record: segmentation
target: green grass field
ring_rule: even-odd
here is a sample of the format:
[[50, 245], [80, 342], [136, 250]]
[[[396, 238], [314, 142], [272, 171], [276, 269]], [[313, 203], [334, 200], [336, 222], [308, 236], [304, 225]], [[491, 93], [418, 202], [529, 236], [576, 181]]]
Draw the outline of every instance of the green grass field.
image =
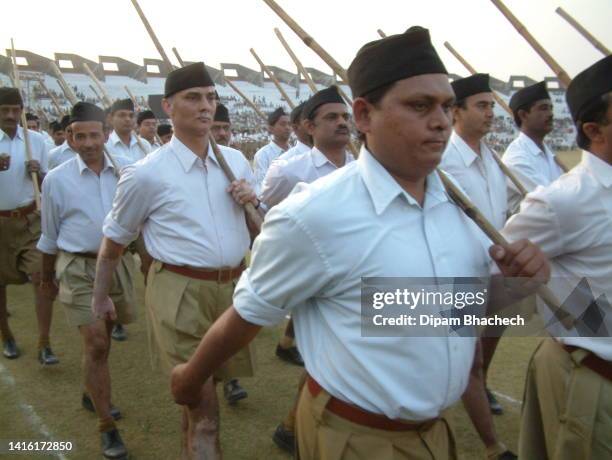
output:
[[[86, 460], [100, 458], [96, 417], [80, 407], [81, 384], [82, 380], [80, 367], [81, 345], [78, 332], [67, 325], [62, 306], [56, 303], [52, 335], [53, 348], [62, 362], [57, 366], [42, 368], [36, 360], [36, 325], [31, 288], [27, 286], [12, 286], [8, 288], [10, 322], [23, 353], [18, 360], [10, 361], [0, 357], [0, 441], [19, 440], [44, 440], [71, 441], [75, 448], [65, 458]], [[122, 410], [125, 418], [118, 423], [132, 459], [178, 459], [179, 445], [179, 409], [171, 400], [166, 378], [159, 372], [151, 369], [147, 342], [141, 289], [139, 289], [139, 320], [128, 327], [129, 340], [122, 343], [112, 342], [111, 365], [114, 403]], [[264, 329], [256, 340], [258, 371], [256, 377], [242, 381], [250, 396], [236, 407], [228, 407], [223, 400], [221, 404], [222, 446], [226, 459], [285, 459], [290, 458], [272, 443], [271, 434], [293, 402], [300, 369], [283, 363], [274, 356], [274, 348], [282, 329]], [[500, 439], [514, 450], [518, 439], [520, 405], [527, 362], [539, 338], [506, 338], [501, 341], [490, 372], [490, 387], [501, 394], [500, 399], [506, 410], [504, 415], [494, 418]], [[451, 411], [462, 459], [484, 458], [484, 453], [479, 440], [462, 407], [458, 405]], [[579, 152], [563, 152], [560, 158], [570, 166], [579, 160]], [[26, 456], [6, 456], [0, 458], [30, 458]], [[48, 438], [40, 432], [48, 429]]]

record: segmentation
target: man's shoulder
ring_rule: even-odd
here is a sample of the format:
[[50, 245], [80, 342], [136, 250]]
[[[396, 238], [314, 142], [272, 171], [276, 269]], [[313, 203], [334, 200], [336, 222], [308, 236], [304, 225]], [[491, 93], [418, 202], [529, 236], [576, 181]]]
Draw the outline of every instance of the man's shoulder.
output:
[[49, 184], [64, 184], [67, 178], [74, 176], [75, 178], [78, 171], [78, 167], [76, 155], [75, 157], [65, 161], [55, 167], [46, 174], [44, 180], [45, 182], [49, 181]]

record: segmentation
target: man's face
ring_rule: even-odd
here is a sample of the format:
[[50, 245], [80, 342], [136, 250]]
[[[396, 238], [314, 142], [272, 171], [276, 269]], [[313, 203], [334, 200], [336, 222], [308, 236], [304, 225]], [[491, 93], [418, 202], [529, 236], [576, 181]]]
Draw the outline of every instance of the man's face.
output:
[[291, 134], [291, 128], [290, 119], [288, 115], [282, 115], [277, 121], [274, 125], [269, 126], [269, 130], [273, 137], [277, 140], [282, 143], [287, 143]]
[[231, 141], [231, 123], [218, 121], [213, 121], [212, 128], [211, 132], [216, 142], [221, 145], [229, 146]]
[[519, 110], [519, 116], [521, 116], [522, 122], [522, 126], [532, 132], [539, 134], [543, 136], [551, 132], [553, 128], [553, 106], [550, 99], [544, 99], [536, 102], [529, 111], [523, 110]]
[[93, 161], [99, 160], [103, 155], [103, 150], [105, 139], [103, 127], [103, 123], [96, 121], [88, 121], [86, 122], [75, 122], [71, 124], [71, 129], [69, 132], [69, 139], [72, 145], [71, 146], [81, 157], [83, 161], [87, 164]]
[[157, 124], [158, 124], [156, 119], [146, 119], [141, 122], [139, 129], [139, 135], [143, 137], [150, 142], [154, 140], [157, 128]]
[[340, 148], [344, 147], [348, 144], [350, 137], [350, 131], [349, 127], [350, 117], [347, 106], [342, 103], [328, 103], [320, 106], [316, 111], [314, 119], [309, 121], [308, 126], [308, 132], [313, 137], [315, 146], [322, 149], [331, 148]]
[[202, 87], [190, 88], [179, 92], [167, 99], [162, 99], [162, 105], [164, 110], [172, 120], [172, 124], [176, 132], [183, 133], [191, 136], [202, 137], [210, 133], [216, 108], [216, 95], [214, 86]]
[[483, 137], [491, 131], [494, 115], [493, 109], [495, 104], [492, 93], [487, 92], [473, 95], [466, 98], [465, 103], [465, 108], [455, 107], [453, 111], [455, 125], [462, 128], [463, 131], [479, 135], [479, 137]]
[[353, 104], [355, 121], [358, 129], [366, 135], [366, 142], [370, 150], [392, 175], [398, 176], [411, 180], [419, 180], [431, 173], [439, 164], [451, 131], [451, 108], [454, 101], [454, 93], [445, 74], [427, 74], [409, 78], [396, 82], [375, 106], [360, 97]]
[[66, 136], [66, 134], [64, 130], [58, 130], [53, 132], [52, 133], [51, 135], [52, 137], [55, 145], [58, 146], [62, 144], [65, 140]]
[[40, 128], [39, 125], [38, 121], [34, 120], [28, 120], [27, 122], [27, 126], [28, 130], [34, 131], [38, 132]]
[[134, 129], [135, 125], [135, 121], [134, 112], [129, 110], [117, 110], [112, 114], [111, 118], [111, 122], [114, 130], [119, 134], [126, 135]]
[[6, 132], [14, 132], [17, 128], [21, 115], [23, 108], [19, 105], [0, 105], [0, 129]]
[[162, 141], [162, 145], [167, 143], [170, 142], [171, 139], [173, 134], [171, 131], [170, 133], [160, 136], [160, 140]]

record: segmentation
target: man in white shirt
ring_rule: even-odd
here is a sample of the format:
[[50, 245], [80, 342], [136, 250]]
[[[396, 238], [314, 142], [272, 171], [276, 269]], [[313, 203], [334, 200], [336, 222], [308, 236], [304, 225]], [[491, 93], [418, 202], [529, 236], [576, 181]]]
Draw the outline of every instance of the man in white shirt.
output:
[[[334, 85], [318, 92], [309, 99], [301, 110], [308, 136], [314, 141], [314, 147], [308, 152], [285, 160], [277, 159], [270, 167], [266, 175], [260, 199], [269, 209], [283, 201], [299, 182], [310, 183], [333, 172], [354, 160], [351, 154], [346, 151], [350, 135], [349, 124], [350, 116], [347, 106]], [[304, 366], [303, 360], [295, 344], [293, 321], [290, 319], [276, 349], [276, 355], [288, 363]], [[292, 451], [295, 443], [294, 435], [295, 415], [297, 408], [297, 399], [296, 404], [285, 420], [277, 427], [273, 437], [276, 444], [285, 450]], [[302, 378], [299, 386], [300, 390], [306, 378]]]
[[518, 213], [509, 220], [503, 232], [508, 239], [530, 238], [539, 245], [550, 259], [552, 272], [550, 286], [577, 321], [574, 327], [568, 332], [556, 322], [545, 308], [538, 308], [552, 337], [544, 340], [535, 352], [529, 365], [522, 415], [519, 454], [521, 459], [608, 459], [612, 453], [612, 329], [612, 81], [612, 56], [607, 56], [576, 76], [568, 87], [566, 95], [568, 105], [577, 130], [577, 143], [583, 150], [582, 161], [568, 173], [546, 187], [539, 187], [525, 198]]
[[52, 317], [52, 302], [40, 294], [40, 266], [41, 254], [36, 248], [36, 243], [40, 235], [40, 216], [36, 208], [31, 172], [36, 172], [40, 184], [47, 170], [48, 156], [48, 147], [41, 135], [33, 131], [29, 132], [31, 162], [26, 160], [24, 129], [18, 125], [24, 105], [19, 90], [12, 88], [0, 88], [0, 279], [0, 333], [3, 343], [3, 355], [9, 359], [19, 358], [20, 352], [8, 323], [6, 286], [12, 284], [23, 284], [31, 280], [34, 290], [39, 337], [38, 352], [39, 362], [44, 365], [51, 365], [59, 362], [51, 350], [49, 336]]
[[[544, 139], [553, 130], [553, 107], [551, 99], [546, 87], [546, 81], [538, 83], [519, 90], [510, 98], [509, 105], [513, 113], [515, 122], [520, 131], [519, 136], [509, 145], [504, 154], [503, 161], [515, 174], [520, 182], [528, 191], [532, 191], [539, 185], [548, 185], [562, 175], [563, 171], [553, 151], [545, 144]], [[514, 184], [508, 180], [509, 208], [511, 212], [515, 212], [519, 206], [522, 196]]]
[[[110, 349], [110, 337], [113, 321], [95, 318], [91, 311], [96, 259], [102, 237], [102, 227], [105, 216], [110, 211], [119, 175], [118, 169], [130, 163], [123, 157], [114, 158], [112, 162], [104, 153], [104, 111], [92, 104], [79, 102], [72, 108], [69, 138], [77, 153], [75, 157], [50, 172], [43, 183], [42, 234], [37, 246], [42, 253], [42, 289], [47, 298], [54, 299], [58, 292], [57, 279], [59, 283], [59, 300], [64, 305], [69, 323], [78, 328], [83, 341], [84, 384], [87, 394], [83, 394], [83, 406], [97, 413], [104, 458], [124, 458], [127, 452], [113, 420], [121, 416], [116, 408], [111, 409], [111, 386], [108, 360]], [[135, 314], [134, 303], [133, 262], [131, 255], [123, 254], [120, 266], [116, 268], [110, 293], [116, 306], [116, 318], [124, 324], [131, 322]]]
[[61, 122], [56, 120], [51, 122], [49, 126], [49, 130], [54, 143], [56, 147], [62, 145], [64, 142], [66, 137], [65, 128], [62, 123], [63, 117]]
[[53, 169], [66, 161], [73, 159], [77, 153], [71, 146], [69, 133], [70, 129], [70, 116], [68, 115], [62, 118], [61, 123], [63, 130], [68, 135], [62, 144], [54, 148], [49, 151], [49, 170]]
[[135, 121], [134, 105], [131, 99], [125, 99], [121, 100], [116, 100], [111, 107], [110, 114], [110, 120], [113, 130], [106, 144], [107, 151], [113, 155], [121, 155], [135, 162], [143, 158], [151, 152], [151, 146], [148, 141], [138, 136], [134, 133]]
[[149, 110], [145, 110], [138, 113], [137, 120], [137, 133], [140, 137], [145, 139], [150, 145], [152, 150], [158, 149], [161, 145], [157, 142], [156, 135], [157, 128], [158, 122], [153, 111]]
[[297, 156], [307, 152], [312, 148], [313, 141], [306, 127], [307, 120], [303, 116], [303, 108], [307, 101], [304, 101], [297, 106], [291, 111], [290, 116], [291, 127], [297, 139], [295, 145], [279, 156], [276, 160], [287, 160], [295, 156]]
[[226, 106], [219, 102], [218, 101], [211, 130], [211, 133], [217, 144], [229, 147], [231, 144], [232, 133], [231, 128], [231, 121], [229, 116], [229, 112]]
[[[506, 177], [493, 157], [494, 153], [484, 141], [484, 137], [490, 132], [494, 116], [493, 108], [495, 104], [489, 81], [489, 74], [475, 74], [469, 77], [455, 80], [451, 84], [456, 98], [453, 110], [453, 129], [440, 166], [455, 178], [470, 199], [497, 230], [501, 229], [505, 224], [508, 208], [506, 188]], [[479, 342], [468, 386], [463, 398], [466, 409], [489, 454], [505, 455], [507, 459], [516, 458], [503, 444], [498, 441], [491, 413], [499, 414], [503, 412], [502, 407], [486, 386], [487, 371], [501, 334], [495, 336], [483, 338]]]
[[[249, 201], [259, 208], [259, 203], [252, 189], [252, 172], [246, 159], [239, 151], [223, 146], [218, 147], [238, 180], [230, 184], [208, 140], [216, 105], [216, 94], [214, 84], [203, 63], [199, 62], [173, 71], [167, 76], [162, 106], [172, 121], [175, 132], [172, 140], [143, 160], [124, 168], [110, 213], [106, 217], [103, 230], [104, 237], [98, 259], [92, 308], [98, 317], [113, 318], [116, 312], [112, 301], [108, 296], [113, 272], [119, 261], [123, 248], [142, 232], [147, 251], [155, 261], [149, 270], [145, 297], [149, 324], [160, 361], [168, 372], [173, 365], [187, 361], [208, 328], [230, 305], [235, 282], [244, 268], [244, 258], [249, 248], [251, 239], [247, 225], [251, 223], [241, 205]], [[185, 407], [183, 425], [186, 455], [190, 458], [216, 458], [219, 453], [218, 424], [218, 406], [215, 383], [229, 377], [234, 378], [252, 375], [254, 361], [249, 347], [245, 347], [240, 354], [199, 388], [204, 404]]]
[[[323, 458], [352, 459], [360, 458], [393, 459], [456, 458], [456, 450], [442, 412], [460, 398], [466, 386], [475, 349], [474, 337], [373, 337], [362, 334], [362, 277], [406, 277], [487, 276], [490, 261], [482, 234], [449, 198], [436, 171], [451, 129], [450, 113], [454, 98], [447, 72], [432, 45], [427, 30], [416, 26], [405, 33], [374, 41], [362, 47], [348, 69], [349, 82], [354, 98], [353, 111], [356, 127], [366, 137], [358, 160], [336, 172], [309, 185], [300, 184], [293, 194], [267, 214], [263, 229], [254, 244], [250, 268], [241, 277], [234, 296], [234, 305], [211, 328], [188, 363], [173, 370], [172, 388], [176, 402], [191, 404], [199, 402], [198, 385], [212, 374], [218, 365], [255, 337], [262, 326], [280, 322], [288, 312], [293, 311], [297, 341], [309, 375], [298, 406], [297, 427], [299, 458], [308, 460]], [[505, 276], [515, 275], [511, 260], [520, 265], [526, 276], [546, 276], [547, 263], [536, 247], [525, 241], [505, 249], [494, 245], [490, 250]], [[527, 260], [534, 262], [530, 268], [522, 264]]]
[[288, 142], [291, 134], [291, 127], [289, 117], [285, 112], [283, 108], [280, 107], [268, 115], [268, 129], [269, 133], [272, 137], [271, 141], [256, 152], [254, 156], [253, 165], [255, 180], [255, 191], [259, 194], [262, 186], [263, 180], [269, 167], [275, 159], [288, 150], [289, 146]]
[[171, 125], [167, 124], [160, 124], [157, 129], [157, 133], [163, 145], [167, 144], [171, 139], [173, 134], [173, 130]]

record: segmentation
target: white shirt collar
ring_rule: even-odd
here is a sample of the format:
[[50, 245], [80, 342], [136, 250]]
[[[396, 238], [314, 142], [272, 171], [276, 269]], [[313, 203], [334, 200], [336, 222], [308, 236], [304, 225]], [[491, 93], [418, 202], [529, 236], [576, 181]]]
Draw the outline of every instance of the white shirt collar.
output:
[[[124, 145], [122, 141], [114, 129], [113, 131], [109, 137], [109, 141], [110, 141], [112, 145], [116, 145], [120, 143]], [[137, 142], [133, 131], [130, 135], [130, 145], [127, 147], [131, 147]]]
[[[79, 154], [76, 154], [76, 157], [77, 165], [79, 169], [79, 173], [82, 175], [85, 170], [91, 170], [84, 162]], [[102, 171], [104, 171], [109, 168], [110, 168], [114, 170], [114, 168], [113, 164], [109, 162], [106, 156], [106, 155], [103, 156], [104, 160], [103, 167]]]
[[[318, 169], [327, 163], [335, 167], [337, 166], [331, 162], [324, 153], [315, 147], [310, 150], [310, 154], [312, 158], [314, 166]], [[345, 151], [345, 160], [344, 167], [350, 160], [349, 156]]]
[[[357, 162], [360, 172], [373, 203], [377, 215], [381, 215], [397, 196], [403, 195], [410, 205], [419, 206], [418, 202], [411, 195], [407, 193], [389, 173], [363, 145]], [[426, 183], [426, 196], [429, 196], [439, 202], [449, 201], [443, 185], [436, 171], [434, 171], [428, 175]], [[426, 207], [431, 207], [437, 203], [430, 204], [426, 200]]]
[[[462, 137], [453, 130], [450, 139], [450, 141], [455, 147], [459, 153], [466, 167], [468, 167], [475, 161], [479, 158], [478, 154], [464, 141]], [[481, 154], [482, 152], [482, 146], [483, 144], [481, 140]]]
[[[175, 136], [173, 136], [168, 144], [169, 144], [173, 151], [177, 157], [183, 168], [186, 173], [191, 169], [200, 157], [198, 156], [184, 144]], [[214, 153], [212, 147], [209, 142], [207, 154], [207, 158], [210, 158], [214, 163], [219, 164]]]
[[582, 156], [582, 163], [587, 170], [606, 188], [612, 188], [612, 166], [595, 155], [583, 149]]
[[[17, 130], [16, 135], [15, 137], [23, 140], [23, 129], [21, 126], [17, 126]], [[11, 139], [1, 128], [0, 131], [0, 140], [1, 140], [5, 137], [11, 140]]]
[[544, 150], [540, 149], [540, 147], [528, 136], [522, 132], [520, 132], [519, 137], [527, 150], [535, 156], [542, 154], [542, 155], [546, 155], [547, 148], [544, 143]]

